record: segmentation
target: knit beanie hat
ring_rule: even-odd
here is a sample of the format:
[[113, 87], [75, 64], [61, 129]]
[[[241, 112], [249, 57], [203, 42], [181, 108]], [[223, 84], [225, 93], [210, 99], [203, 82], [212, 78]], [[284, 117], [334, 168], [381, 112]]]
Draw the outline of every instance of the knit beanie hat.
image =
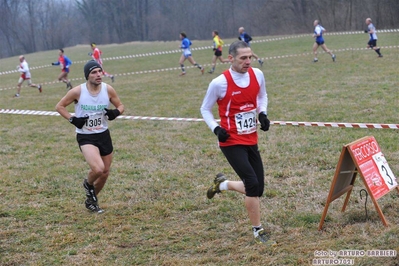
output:
[[88, 77], [92, 70], [94, 70], [96, 68], [100, 68], [102, 69], [101, 65], [94, 60], [91, 60], [87, 62], [84, 67], [84, 74], [87, 81]]

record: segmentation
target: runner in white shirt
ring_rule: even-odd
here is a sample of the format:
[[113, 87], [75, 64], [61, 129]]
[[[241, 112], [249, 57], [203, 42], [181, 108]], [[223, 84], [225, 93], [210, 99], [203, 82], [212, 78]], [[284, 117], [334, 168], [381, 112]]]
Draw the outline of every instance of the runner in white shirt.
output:
[[370, 48], [374, 50], [378, 55], [378, 57], [383, 57], [381, 53], [380, 52], [380, 47], [377, 47], [377, 39], [376, 29], [372, 22], [371, 18], [367, 18], [366, 21], [366, 23], [368, 26], [367, 30], [364, 31], [369, 34], [370, 37], [367, 46], [367, 48]]
[[19, 58], [20, 63], [17, 67], [17, 70], [21, 73], [17, 86], [17, 93], [13, 96], [15, 97], [19, 97], [20, 95], [21, 87], [22, 83], [26, 80], [27, 81], [29, 86], [31, 87], [35, 87], [39, 90], [40, 94], [42, 92], [42, 88], [41, 84], [37, 85], [32, 83], [31, 78], [31, 74], [29, 68], [29, 66], [23, 55], [22, 54]]
[[[80, 149], [84, 157], [90, 168], [86, 178], [83, 183], [87, 198], [85, 202], [86, 208], [92, 212], [101, 213], [104, 211], [99, 207], [97, 196], [104, 186], [109, 176], [113, 155], [113, 147], [111, 137], [108, 128], [108, 121], [114, 120], [118, 116], [124, 112], [124, 106], [121, 102], [114, 88], [107, 84], [102, 82], [103, 75], [101, 65], [92, 59], [84, 67], [84, 71], [87, 82], [71, 89], [67, 93], [56, 105], [56, 109], [60, 114], [63, 117], [76, 127], [76, 138]], [[75, 104], [75, 114], [73, 115], [67, 110], [67, 106], [73, 103]], [[110, 104], [114, 105], [115, 109], [109, 109]]]

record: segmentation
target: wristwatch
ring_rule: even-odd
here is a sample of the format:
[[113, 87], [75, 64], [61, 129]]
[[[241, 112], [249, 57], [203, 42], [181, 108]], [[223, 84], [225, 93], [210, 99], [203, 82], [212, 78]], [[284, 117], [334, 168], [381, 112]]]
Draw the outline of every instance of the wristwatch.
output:
[[69, 118], [69, 122], [72, 123], [73, 121], [74, 116], [72, 116]]

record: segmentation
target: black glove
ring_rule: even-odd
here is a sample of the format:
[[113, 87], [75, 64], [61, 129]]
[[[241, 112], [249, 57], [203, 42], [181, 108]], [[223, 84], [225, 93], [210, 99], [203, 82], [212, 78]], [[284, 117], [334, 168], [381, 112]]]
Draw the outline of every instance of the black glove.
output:
[[364, 30], [365, 33], [369, 33], [368, 32], [367, 28], [366, 30]]
[[261, 130], [266, 131], [268, 131], [270, 126], [270, 121], [267, 117], [267, 115], [263, 113], [259, 113], [258, 119], [261, 125]]
[[55, 65], [54, 61], [53, 63], [50, 64]]
[[238, 40], [241, 40], [241, 37], [238, 37]]
[[104, 108], [104, 109], [106, 112], [106, 114], [104, 115], [108, 116], [108, 120], [110, 120], [110, 121], [115, 119], [116, 117], [120, 115], [120, 111], [117, 109], [110, 109]]
[[227, 140], [230, 136], [231, 135], [227, 133], [226, 129], [223, 128], [219, 126], [218, 126], [214, 129], [213, 133], [217, 136], [219, 141], [222, 142], [226, 142]]
[[69, 122], [74, 125], [78, 128], [81, 129], [84, 125], [86, 121], [89, 117], [88, 116], [84, 117], [76, 117], [74, 116], [69, 119]]
[[92, 53], [90, 52], [87, 54], [90, 56], [92, 56]]

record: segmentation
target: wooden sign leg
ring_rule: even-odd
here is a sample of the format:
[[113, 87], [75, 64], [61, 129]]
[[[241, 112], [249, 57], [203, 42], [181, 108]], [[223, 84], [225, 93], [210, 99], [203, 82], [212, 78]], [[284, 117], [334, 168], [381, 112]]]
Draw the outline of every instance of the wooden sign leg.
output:
[[388, 226], [388, 224], [386, 220], [384, 215], [383, 215], [382, 211], [377, 202], [371, 194], [371, 198], [379, 215], [384, 225], [384, 226]]
[[352, 190], [357, 174], [356, 170], [353, 174], [351, 184], [351, 188], [348, 192], [344, 202], [344, 204], [341, 211], [344, 212], [349, 201], [349, 200]]
[[326, 217], [330, 202], [327, 201], [327, 202], [324, 209], [319, 225], [318, 230], [320, 231], [322, 228]]

